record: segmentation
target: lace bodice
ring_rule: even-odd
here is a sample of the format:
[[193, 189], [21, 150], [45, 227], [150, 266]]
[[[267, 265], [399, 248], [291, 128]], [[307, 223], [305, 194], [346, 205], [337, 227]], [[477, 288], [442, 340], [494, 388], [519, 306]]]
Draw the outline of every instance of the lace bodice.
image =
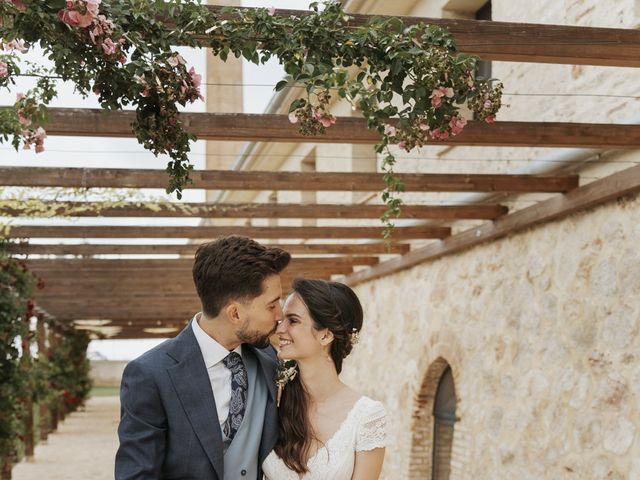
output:
[[[354, 469], [355, 452], [370, 450], [386, 446], [386, 412], [383, 404], [364, 396], [358, 399], [347, 416], [334, 435], [309, 460], [307, 464], [309, 471], [301, 478], [305, 480], [350, 480]], [[288, 469], [284, 462], [272, 451], [263, 463], [263, 471], [267, 480], [300, 480], [299, 475]]]

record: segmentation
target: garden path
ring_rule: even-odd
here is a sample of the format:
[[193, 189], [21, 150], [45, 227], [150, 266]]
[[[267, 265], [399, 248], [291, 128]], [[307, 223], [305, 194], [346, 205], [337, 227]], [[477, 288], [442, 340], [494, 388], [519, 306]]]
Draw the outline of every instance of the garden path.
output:
[[118, 446], [117, 427], [119, 420], [119, 398], [115, 396], [97, 396], [89, 399], [84, 410], [72, 413], [58, 426], [58, 430], [50, 435], [46, 444], [37, 444], [35, 451], [35, 461], [29, 462], [23, 461], [13, 468], [13, 480], [112, 480], [114, 476], [114, 458]]

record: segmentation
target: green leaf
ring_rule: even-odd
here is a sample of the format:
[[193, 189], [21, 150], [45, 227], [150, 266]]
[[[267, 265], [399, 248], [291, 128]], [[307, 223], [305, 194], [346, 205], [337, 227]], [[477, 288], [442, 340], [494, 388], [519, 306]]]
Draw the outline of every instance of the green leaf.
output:
[[282, 80], [277, 83], [274, 89], [276, 92], [280, 91], [286, 87], [288, 83], [288, 81], [286, 80]]
[[289, 114], [290, 113], [300, 108], [304, 107], [307, 103], [305, 99], [297, 99], [291, 103], [289, 110]]

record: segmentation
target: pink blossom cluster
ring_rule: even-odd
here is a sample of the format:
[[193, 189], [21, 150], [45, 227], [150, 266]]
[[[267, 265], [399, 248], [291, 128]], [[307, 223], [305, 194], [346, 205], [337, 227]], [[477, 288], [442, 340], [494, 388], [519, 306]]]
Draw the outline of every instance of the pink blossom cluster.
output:
[[5, 3], [9, 3], [13, 4], [16, 9], [20, 11], [24, 11], [26, 10], [26, 6], [24, 4], [22, 0], [4, 0], [7, 2]]
[[[313, 109], [311, 117], [314, 120], [325, 128], [327, 128], [335, 124], [337, 119], [334, 115], [329, 114], [324, 111], [320, 109]], [[296, 124], [303, 116], [303, 109], [298, 109], [298, 110], [291, 112], [288, 117], [290, 122]]]
[[121, 47], [125, 42], [124, 36], [115, 41], [112, 37], [114, 30], [114, 23], [104, 15], [99, 14], [99, 7], [102, 0], [67, 0], [65, 9], [59, 11], [58, 16], [63, 22], [73, 27], [86, 28], [91, 42], [95, 45], [107, 56], [112, 56], [117, 55], [120, 62], [124, 64], [126, 61], [126, 57], [121, 51]]
[[166, 66], [162, 66], [148, 76], [152, 80], [147, 80], [147, 75], [134, 75], [134, 80], [144, 88], [141, 94], [144, 97], [148, 97], [152, 89], [159, 93], [168, 93], [176, 101], [182, 104], [189, 102], [193, 103], [198, 99], [205, 100], [200, 90], [202, 78], [201, 74], [197, 74], [193, 66], [187, 71], [186, 66], [186, 62], [180, 54], [175, 53], [166, 60]]
[[391, 143], [396, 143], [399, 148], [409, 151], [416, 147], [421, 147], [427, 144], [429, 139], [440, 140], [444, 140], [452, 136], [459, 135], [467, 124], [467, 119], [457, 116], [448, 117], [448, 123], [437, 128], [430, 129], [429, 125], [426, 118], [419, 119], [414, 126], [400, 129], [387, 123], [384, 127], [384, 133], [389, 139]]
[[182, 81], [181, 90], [182, 94], [188, 97], [189, 101], [193, 103], [196, 99], [205, 100], [200, 90], [201, 82], [202, 75], [196, 73], [194, 67], [191, 67], [188, 72], [190, 81], [189, 83], [185, 77]]
[[35, 145], [35, 153], [41, 153], [45, 150], [44, 145], [44, 139], [47, 137], [46, 132], [42, 127], [38, 127], [34, 130], [22, 130], [21, 134], [24, 138], [24, 142], [23, 149], [30, 150], [31, 146]]
[[500, 82], [494, 87], [484, 85], [479, 88], [476, 96], [469, 100], [468, 105], [475, 113], [477, 119], [485, 121], [487, 123], [494, 123], [496, 118], [496, 114], [502, 105], [501, 101], [501, 97], [503, 86]]
[[8, 77], [9, 73], [8, 65], [7, 63], [0, 60], [0, 79], [2, 79]]
[[431, 103], [434, 108], [439, 108], [442, 104], [442, 97], [451, 98], [454, 96], [454, 92], [453, 88], [441, 86], [433, 90], [429, 98], [431, 98]]
[[73, 27], [87, 28], [91, 25], [98, 15], [99, 6], [102, 0], [66, 0], [66, 8], [59, 11], [58, 16], [63, 22]]
[[5, 40], [0, 39], [0, 50], [5, 51], [12, 51], [16, 50], [24, 54], [28, 49], [25, 45], [24, 40], [14, 39], [8, 42], [3, 41]]
[[34, 100], [26, 97], [23, 93], [18, 93], [16, 97], [17, 114], [19, 122], [23, 127], [20, 133], [24, 141], [23, 149], [29, 150], [34, 144], [36, 153], [40, 153], [44, 151], [44, 139], [47, 137], [45, 129], [41, 127], [34, 128], [32, 116], [35, 113], [36, 105]]

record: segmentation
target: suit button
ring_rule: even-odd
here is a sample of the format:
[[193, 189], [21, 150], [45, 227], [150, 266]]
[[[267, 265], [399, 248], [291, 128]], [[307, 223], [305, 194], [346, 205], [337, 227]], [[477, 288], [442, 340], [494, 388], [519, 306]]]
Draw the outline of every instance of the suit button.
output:
[[247, 472], [244, 468], [243, 470], [240, 471], [242, 472], [240, 472], [242, 476], [246, 476]]

